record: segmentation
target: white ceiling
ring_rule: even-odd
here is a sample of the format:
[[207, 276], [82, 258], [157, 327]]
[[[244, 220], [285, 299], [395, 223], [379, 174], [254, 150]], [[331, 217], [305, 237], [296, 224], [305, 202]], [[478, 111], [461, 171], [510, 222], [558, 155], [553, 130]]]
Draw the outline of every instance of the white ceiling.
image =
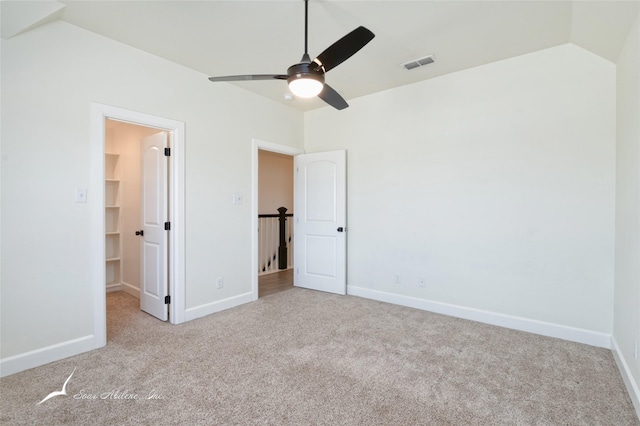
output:
[[[309, 0], [309, 52], [312, 58], [338, 39], [361, 24], [377, 36], [357, 54], [327, 74], [326, 81], [348, 100], [353, 98], [507, 58], [566, 43], [574, 43], [615, 63], [638, 9], [639, 1], [377, 1], [345, 1]], [[300, 61], [304, 48], [304, 0], [258, 1], [50, 1], [2, 1], [2, 36], [6, 38], [55, 19], [62, 20], [212, 76], [243, 74], [284, 74], [289, 66]], [[288, 92], [285, 81], [254, 81], [233, 84], [304, 111], [324, 106], [321, 100], [285, 100], [283, 95]], [[436, 63], [410, 71], [405, 70], [400, 64], [430, 54], [435, 54]]]

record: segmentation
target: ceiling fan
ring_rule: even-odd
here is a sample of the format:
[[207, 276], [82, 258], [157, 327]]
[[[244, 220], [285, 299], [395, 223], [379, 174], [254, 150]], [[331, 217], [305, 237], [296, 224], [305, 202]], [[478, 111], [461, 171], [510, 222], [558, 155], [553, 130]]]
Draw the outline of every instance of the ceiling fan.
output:
[[287, 80], [291, 92], [298, 97], [307, 98], [317, 96], [336, 109], [341, 110], [349, 106], [342, 96], [324, 81], [324, 74], [334, 68], [353, 55], [376, 36], [365, 27], [361, 26], [352, 31], [331, 45], [312, 61], [307, 50], [308, 28], [308, 0], [304, 0], [305, 4], [305, 28], [304, 53], [300, 62], [289, 67], [286, 74], [263, 74], [210, 77], [209, 80], [213, 82], [224, 81], [278, 80]]

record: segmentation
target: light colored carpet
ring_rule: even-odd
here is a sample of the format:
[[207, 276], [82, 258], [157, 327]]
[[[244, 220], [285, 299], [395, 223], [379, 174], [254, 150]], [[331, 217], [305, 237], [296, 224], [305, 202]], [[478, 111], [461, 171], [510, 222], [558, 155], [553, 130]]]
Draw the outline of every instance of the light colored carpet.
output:
[[[499, 424], [640, 425], [609, 350], [607, 350], [349, 296], [338, 296], [294, 288], [242, 306], [181, 325], [165, 324], [138, 310], [138, 300], [120, 292], [108, 294], [108, 343], [107, 347], [0, 379], [0, 423], [10, 425], [126, 425], [235, 425], [262, 424], [287, 425], [494, 425]], [[59, 390], [75, 368], [67, 387], [67, 396], [57, 396], [37, 405], [48, 393]], [[79, 396], [96, 396], [96, 400], [75, 399]], [[144, 399], [155, 392], [163, 399]], [[122, 399], [124, 395], [137, 395], [137, 399]]]

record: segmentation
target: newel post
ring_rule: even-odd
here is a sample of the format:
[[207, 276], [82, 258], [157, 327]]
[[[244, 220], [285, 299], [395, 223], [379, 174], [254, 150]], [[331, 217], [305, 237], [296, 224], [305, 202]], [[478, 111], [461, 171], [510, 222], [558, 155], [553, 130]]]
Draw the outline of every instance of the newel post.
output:
[[279, 213], [279, 236], [278, 259], [278, 268], [282, 270], [283, 269], [287, 269], [287, 250], [285, 234], [286, 220], [287, 220], [285, 214], [288, 208], [282, 207], [277, 209]]

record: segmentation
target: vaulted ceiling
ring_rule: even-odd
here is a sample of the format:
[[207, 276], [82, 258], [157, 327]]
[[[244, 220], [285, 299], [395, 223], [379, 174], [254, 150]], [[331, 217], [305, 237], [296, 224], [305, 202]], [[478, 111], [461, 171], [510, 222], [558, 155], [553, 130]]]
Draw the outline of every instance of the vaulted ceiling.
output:
[[[639, 7], [639, 1], [377, 1], [353, 1], [309, 0], [309, 52], [312, 58], [338, 39], [358, 26], [363, 25], [375, 33], [376, 37], [356, 55], [327, 74], [326, 81], [348, 100], [354, 98], [492, 62], [567, 43], [573, 43], [615, 63]], [[48, 22], [59, 19], [212, 76], [243, 74], [285, 74], [287, 67], [299, 61], [304, 51], [304, 0], [258, 1], [50, 1], [1, 1], [2, 38], [8, 38]], [[253, 81], [233, 84], [304, 111], [326, 105], [320, 100], [284, 99], [288, 91], [285, 81]], [[402, 63], [431, 54], [435, 56], [435, 63], [409, 71], [403, 68]]]

